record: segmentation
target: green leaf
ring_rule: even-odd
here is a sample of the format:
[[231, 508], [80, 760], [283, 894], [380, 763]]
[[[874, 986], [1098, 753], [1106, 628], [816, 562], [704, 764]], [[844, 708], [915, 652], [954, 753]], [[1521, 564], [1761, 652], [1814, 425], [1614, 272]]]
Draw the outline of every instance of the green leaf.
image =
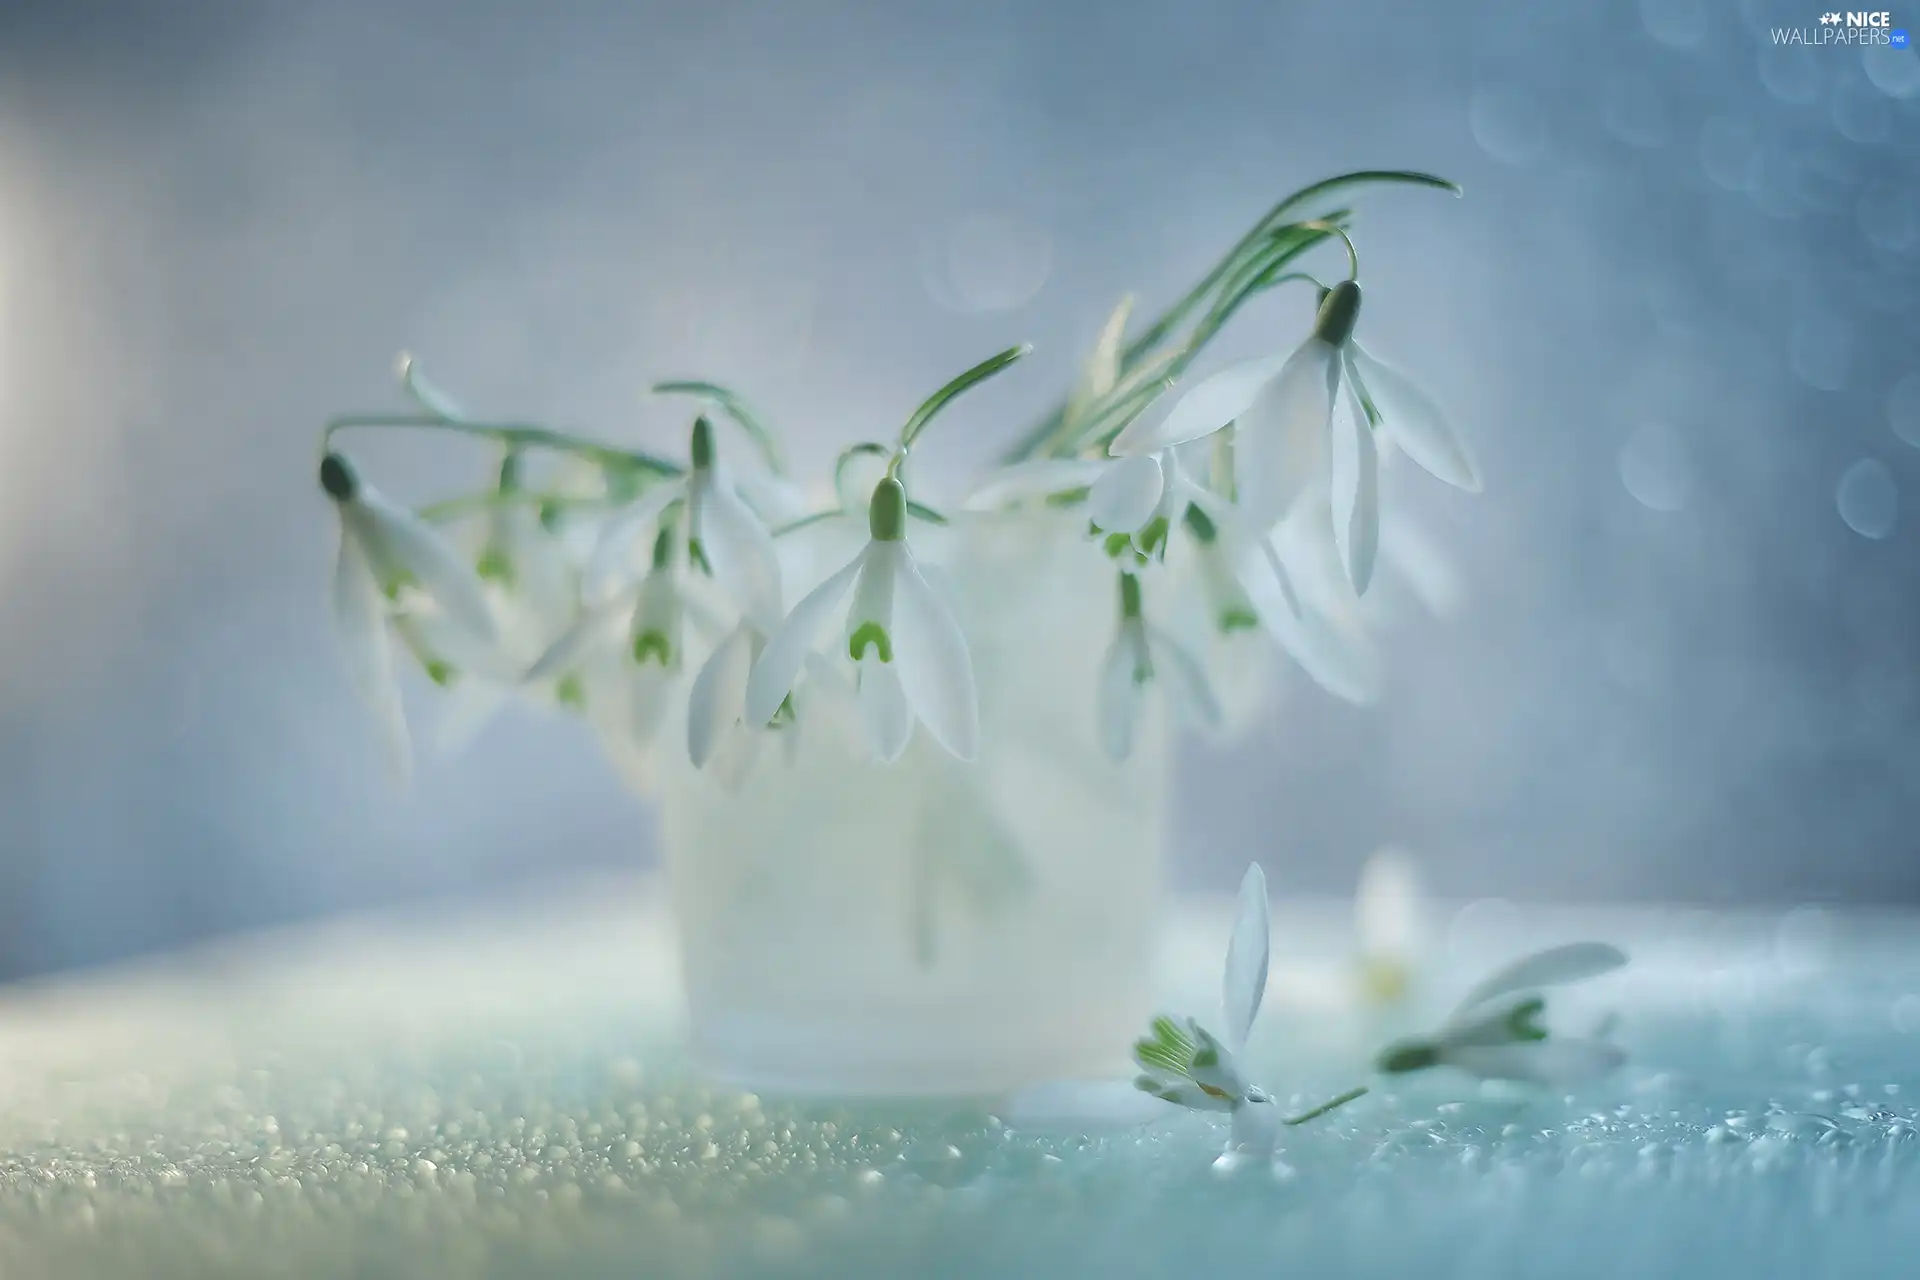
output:
[[944, 526], [950, 523], [949, 518], [932, 508], [910, 499], [906, 503], [906, 510], [912, 516], [925, 522], [940, 526]]
[[777, 475], [785, 475], [784, 460], [775, 435], [737, 393], [722, 385], [705, 380], [673, 380], [655, 384], [652, 390], [657, 395], [688, 395], [707, 399], [745, 432], [759, 450], [769, 470]]
[[963, 372], [928, 397], [908, 419], [899, 435], [902, 448], [911, 446], [930, 420], [962, 393], [998, 374], [1030, 353], [1031, 346], [1023, 344], [999, 353]]

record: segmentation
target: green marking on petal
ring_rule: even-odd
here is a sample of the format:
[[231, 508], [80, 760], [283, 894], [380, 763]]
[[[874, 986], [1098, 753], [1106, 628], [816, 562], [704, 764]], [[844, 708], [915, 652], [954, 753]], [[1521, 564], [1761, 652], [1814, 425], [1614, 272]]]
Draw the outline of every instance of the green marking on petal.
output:
[[[1123, 533], [1107, 534], [1104, 539], [1104, 548], [1109, 557], [1117, 559], [1124, 554], [1134, 550], [1131, 536]], [[1089, 525], [1090, 532], [1097, 536], [1100, 532], [1096, 526]]]
[[443, 688], [451, 687], [457, 676], [457, 670], [451, 664], [436, 658], [429, 658], [423, 662], [423, 668], [430, 681]]
[[512, 588], [514, 575], [512, 563], [504, 550], [494, 545], [488, 545], [481, 554], [476, 565], [476, 573], [484, 581], [494, 581], [507, 588]]
[[555, 697], [559, 704], [572, 707], [583, 712], [586, 707], [586, 701], [584, 685], [578, 673], [571, 673], [561, 679], [556, 686]]
[[1148, 557], [1164, 554], [1170, 525], [1164, 516], [1156, 516], [1134, 536], [1134, 541], [1141, 554]]
[[1544, 1011], [1545, 1001], [1540, 997], [1533, 997], [1518, 1004], [1510, 1012], [1505, 1023], [1506, 1030], [1517, 1041], [1542, 1041], [1548, 1038], [1548, 1031], [1537, 1022]]
[[849, 653], [856, 662], [861, 660], [869, 643], [877, 648], [881, 663], [891, 663], [892, 651], [890, 638], [885, 628], [876, 622], [869, 621], [864, 623], [854, 631], [849, 641]]
[[1122, 620], [1141, 617], [1142, 603], [1142, 594], [1139, 580], [1134, 574], [1123, 571], [1119, 574], [1120, 612]]
[[1223, 634], [1229, 634], [1241, 630], [1257, 630], [1260, 625], [1257, 615], [1247, 609], [1231, 608], [1221, 612], [1217, 620], [1218, 630]]
[[1212, 520], [1197, 506], [1189, 505], [1184, 514], [1184, 522], [1197, 540], [1204, 544], [1211, 544], [1217, 538], [1217, 530]]
[[693, 565], [709, 578], [713, 577], [713, 571], [702, 545], [698, 539], [689, 539], [688, 544], [689, 559]]
[[672, 644], [667, 635], [658, 629], [649, 628], [636, 636], [633, 645], [633, 653], [636, 664], [645, 665], [650, 658], [656, 658], [662, 667], [670, 666], [672, 659]]
[[1045, 497], [1044, 504], [1050, 507], [1063, 508], [1077, 505], [1085, 501], [1090, 493], [1090, 487], [1080, 487], [1050, 494]]
[[794, 709], [790, 691], [775, 712], [769, 723], [769, 728], [775, 728], [795, 723], [797, 719], [797, 714]]
[[543, 528], [551, 533], [558, 532], [563, 513], [563, 506], [559, 501], [550, 498], [541, 501], [538, 507], [538, 519]]

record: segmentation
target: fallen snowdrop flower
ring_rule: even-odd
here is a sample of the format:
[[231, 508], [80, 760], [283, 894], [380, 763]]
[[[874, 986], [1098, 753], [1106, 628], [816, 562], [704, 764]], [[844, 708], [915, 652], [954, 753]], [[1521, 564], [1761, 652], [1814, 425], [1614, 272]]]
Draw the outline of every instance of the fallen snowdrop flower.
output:
[[1376, 1065], [1383, 1074], [1403, 1074], [1446, 1065], [1480, 1078], [1568, 1086], [1599, 1078], [1618, 1068], [1625, 1061], [1625, 1052], [1601, 1037], [1555, 1038], [1540, 1021], [1546, 1006], [1539, 989], [1577, 982], [1616, 970], [1628, 963], [1625, 954], [1609, 944], [1582, 941], [1553, 948], [1516, 960], [1475, 987], [1440, 1028], [1430, 1035], [1398, 1042], [1380, 1053]]

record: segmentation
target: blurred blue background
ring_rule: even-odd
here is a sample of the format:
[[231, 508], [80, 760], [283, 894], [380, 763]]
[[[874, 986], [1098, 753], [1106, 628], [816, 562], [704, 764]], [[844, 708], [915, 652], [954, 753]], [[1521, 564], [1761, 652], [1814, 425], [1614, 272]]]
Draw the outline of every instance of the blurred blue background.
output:
[[[1350, 167], [1418, 167], [1458, 179], [1466, 200], [1384, 190], [1362, 206], [1369, 343], [1424, 379], [1477, 446], [1488, 486], [1478, 500], [1419, 484], [1406, 494], [1461, 566], [1467, 612], [1394, 631], [1387, 703], [1356, 711], [1298, 682], [1253, 742], [1183, 755], [1175, 879], [1224, 887], [1253, 852], [1282, 890], [1348, 892], [1360, 860], [1389, 839], [1416, 849], [1437, 892], [1466, 897], [1899, 902], [1919, 898], [1920, 657], [1920, 62], [1911, 50], [1774, 47], [1769, 26], [1816, 27], [1818, 8], [1789, 0], [1609, 0], [1605, 3], [970, 3], [158, 4], [12, 0], [0, 28], [0, 977], [57, 969], [321, 913], [653, 861], [653, 823], [576, 725], [516, 715], [396, 796], [333, 654], [324, 611], [333, 522], [313, 479], [317, 425], [332, 411], [398, 405], [390, 365], [406, 347], [470, 405], [671, 447], [685, 411], [643, 400], [651, 379], [698, 374], [736, 383], [786, 426], [803, 464], [890, 426], [933, 385], [993, 349], [1026, 339], [1037, 354], [948, 423], [935, 448], [954, 465], [979, 461], [1051, 400], [1120, 292], [1169, 299], [1281, 193]], [[419, 498], [481, 478], [482, 455], [411, 445], [378, 454], [387, 487]], [[1305, 303], [1289, 295], [1249, 310], [1215, 360], [1296, 341]]]

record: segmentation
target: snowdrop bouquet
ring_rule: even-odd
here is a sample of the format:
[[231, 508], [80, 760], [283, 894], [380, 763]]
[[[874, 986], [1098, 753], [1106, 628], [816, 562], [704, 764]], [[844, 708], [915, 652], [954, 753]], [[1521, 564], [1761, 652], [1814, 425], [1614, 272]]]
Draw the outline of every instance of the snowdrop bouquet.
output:
[[[711, 381], [658, 383], [654, 391], [696, 402], [684, 450], [654, 452], [473, 414], [401, 360], [410, 413], [345, 415], [326, 424], [319, 477], [341, 525], [332, 604], [350, 676], [402, 776], [414, 758], [395, 654], [406, 654], [446, 696], [442, 741], [461, 741], [509, 701], [582, 714], [621, 769], [659, 802], [702, 1051], [758, 1079], [757, 1062], [815, 1061], [824, 1088], [873, 1063], [886, 1088], [930, 1089], [923, 1067], [974, 1056], [953, 1087], [1059, 1074], [1139, 1022], [1160, 828], [1166, 717], [1214, 730], [1248, 720], [1248, 645], [1288, 655], [1318, 684], [1355, 703], [1378, 696], [1368, 596], [1382, 568], [1438, 608], [1451, 592], [1431, 550], [1382, 507], [1381, 469], [1396, 453], [1459, 490], [1480, 487], [1471, 453], [1430, 397], [1364, 347], [1360, 264], [1347, 197], [1372, 185], [1456, 189], [1422, 173], [1365, 170], [1311, 185], [1275, 205], [1184, 295], [1138, 330], [1124, 301], [1101, 330], [1076, 385], [976, 482], [956, 486], [920, 469], [920, 444], [956, 400], [1026, 355], [1015, 346], [971, 367], [931, 394], [886, 438], [852, 443], [837, 455], [830, 487], [809, 492], [787, 474], [779, 438], [738, 393]], [[413, 428], [470, 437], [498, 451], [497, 468], [479, 490], [414, 510], [382, 496], [344, 446], [350, 431]], [[1313, 321], [1265, 356], [1190, 382], [1188, 371], [1248, 302], [1289, 285], [1312, 291]], [[1030, 1021], [1034, 1062], [1009, 1066], [1007, 1038], [969, 1047], [954, 1028], [983, 1022]], [[1306, 270], [1320, 252], [1345, 269], [1324, 282]], [[1035, 966], [1071, 980], [1036, 985]]]

